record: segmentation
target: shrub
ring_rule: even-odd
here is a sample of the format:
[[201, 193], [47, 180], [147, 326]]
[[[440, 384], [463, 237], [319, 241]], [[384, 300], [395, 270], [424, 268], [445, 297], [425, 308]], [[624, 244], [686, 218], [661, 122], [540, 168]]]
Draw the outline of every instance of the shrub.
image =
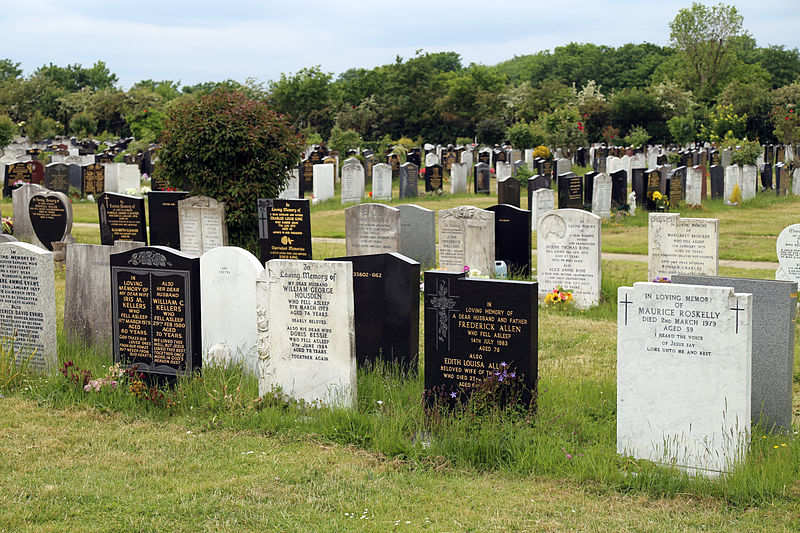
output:
[[57, 134], [58, 123], [53, 119], [43, 116], [41, 111], [37, 110], [26, 125], [26, 135], [30, 141], [39, 141], [41, 140], [55, 137]]
[[469, 137], [458, 137], [456, 141], [457, 146], [458, 145], [469, 146], [474, 142], [474, 139]]
[[302, 154], [302, 140], [289, 126], [284, 119], [262, 102], [251, 99], [243, 93], [226, 88], [221, 88], [196, 100], [179, 103], [171, 109], [164, 125], [155, 174], [168, 180], [171, 186], [199, 195], [212, 197], [226, 204], [228, 232], [230, 244], [247, 248], [257, 254], [257, 198], [276, 198], [289, 178], [289, 169], [298, 163]]
[[628, 135], [623, 139], [626, 144], [635, 148], [640, 148], [644, 146], [650, 138], [650, 136], [646, 129], [640, 126], [633, 126], [629, 131]]
[[0, 148], [4, 148], [6, 146], [11, 143], [17, 130], [16, 126], [12, 120], [8, 115], [0, 115]]
[[731, 163], [738, 165], [756, 165], [759, 156], [762, 152], [762, 146], [756, 141], [749, 141], [745, 139], [739, 139], [725, 138], [724, 145], [732, 149], [731, 158]]
[[81, 137], [86, 137], [93, 135], [97, 132], [97, 121], [91, 113], [87, 112], [81, 112], [74, 115], [69, 122], [69, 131]]
[[162, 130], [166, 116], [162, 111], [144, 109], [143, 111], [126, 115], [125, 119], [131, 131], [131, 133], [135, 139], [150, 142], [155, 141]]
[[532, 124], [520, 121], [510, 127], [507, 131], [506, 136], [514, 147], [521, 150], [527, 149], [542, 144], [546, 141], [544, 133]]
[[361, 136], [355, 130], [343, 130], [338, 126], [334, 126], [331, 131], [327, 146], [331, 150], [335, 150], [339, 152], [340, 159], [344, 158], [348, 149], [356, 149], [361, 145], [362, 141]]
[[718, 142], [727, 137], [739, 138], [743, 136], [747, 125], [747, 113], [740, 116], [733, 111], [733, 105], [729, 105], [717, 104], [709, 115], [707, 123], [702, 124], [700, 129], [701, 139], [713, 142]]
[[551, 157], [550, 149], [543, 145], [539, 145], [534, 149], [533, 154], [533, 158], [542, 158], [547, 159]]
[[502, 120], [494, 118], [484, 118], [477, 123], [477, 139], [479, 143], [489, 145], [497, 144], [501, 142], [506, 131], [506, 125]]
[[694, 119], [690, 116], [676, 116], [671, 118], [666, 122], [670, 133], [675, 143], [680, 146], [684, 146], [688, 143], [696, 139], [696, 133]]

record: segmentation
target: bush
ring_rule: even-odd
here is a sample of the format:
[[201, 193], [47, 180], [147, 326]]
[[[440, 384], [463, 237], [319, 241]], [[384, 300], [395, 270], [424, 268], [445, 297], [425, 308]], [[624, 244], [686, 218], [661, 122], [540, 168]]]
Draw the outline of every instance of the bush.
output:
[[128, 114], [125, 118], [132, 134], [135, 139], [147, 142], [152, 142], [157, 139], [163, 128], [164, 121], [166, 117], [165, 113], [155, 110], [148, 110], [146, 109], [140, 112]]
[[26, 125], [26, 134], [29, 140], [34, 142], [55, 137], [57, 134], [58, 123], [53, 119], [43, 116], [41, 111], [37, 110]]
[[680, 146], [684, 146], [688, 143], [696, 139], [696, 133], [694, 119], [690, 116], [676, 116], [671, 118], [666, 122], [670, 133], [675, 143]]
[[534, 149], [533, 154], [533, 158], [539, 158], [548, 159], [551, 157], [551, 153], [548, 147], [543, 145], [539, 145]]
[[457, 146], [458, 145], [469, 146], [474, 142], [474, 139], [469, 137], [458, 137], [456, 141]]
[[762, 152], [762, 146], [756, 141], [749, 141], [745, 139], [737, 139], [728, 137], [723, 141], [723, 145], [732, 149], [731, 158], [731, 163], [737, 165], [755, 165]]
[[650, 138], [650, 136], [646, 129], [640, 126], [635, 126], [630, 129], [628, 135], [624, 138], [624, 142], [629, 146], [636, 148], [640, 148], [644, 146]]
[[740, 116], [733, 111], [733, 105], [729, 105], [717, 104], [709, 115], [707, 123], [702, 124], [700, 130], [701, 136], [701, 140], [712, 142], [718, 142], [727, 137], [740, 138], [744, 135], [747, 123], [747, 113]]
[[81, 112], [74, 115], [69, 122], [69, 132], [83, 138], [89, 137], [90, 135], [94, 135], [97, 131], [97, 121], [91, 113], [87, 112]]
[[510, 127], [507, 131], [506, 136], [514, 147], [521, 150], [532, 148], [546, 142], [546, 138], [543, 131], [533, 124], [520, 121]]
[[362, 141], [361, 136], [355, 130], [343, 130], [338, 126], [334, 126], [331, 131], [327, 146], [331, 150], [337, 150], [341, 159], [345, 159], [344, 158], [348, 149], [356, 149], [361, 145]]
[[502, 141], [507, 129], [505, 124], [501, 119], [491, 118], [484, 118], [476, 125], [477, 135], [477, 139], [480, 144], [492, 145], [500, 143]]
[[16, 126], [12, 120], [8, 115], [0, 115], [0, 148], [3, 148], [12, 142], [17, 130]]
[[155, 174], [168, 180], [171, 186], [199, 195], [212, 197], [226, 204], [226, 217], [230, 244], [248, 249], [257, 255], [257, 198], [275, 198], [285, 185], [290, 175], [289, 169], [299, 162], [302, 154], [302, 140], [283, 119], [263, 102], [252, 100], [243, 93], [226, 88], [220, 88], [196, 100], [179, 103], [171, 109], [164, 125]]

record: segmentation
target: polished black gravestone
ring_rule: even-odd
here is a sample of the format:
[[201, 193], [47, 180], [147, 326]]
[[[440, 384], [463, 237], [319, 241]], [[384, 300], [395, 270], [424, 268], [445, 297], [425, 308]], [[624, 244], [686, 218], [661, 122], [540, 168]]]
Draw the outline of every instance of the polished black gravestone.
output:
[[398, 176], [399, 192], [399, 198], [413, 198], [418, 196], [418, 190], [419, 168], [416, 164], [407, 162], [399, 166]]
[[69, 178], [69, 165], [62, 163], [50, 163], [45, 168], [44, 185], [47, 189], [68, 194], [70, 185]]
[[97, 199], [101, 239], [101, 245], [113, 245], [115, 240], [147, 242], [147, 235], [145, 221], [144, 198], [112, 193], [102, 193]]
[[646, 190], [645, 169], [640, 168], [631, 169], [631, 175], [632, 189], [635, 194], [637, 202], [641, 204], [646, 197]]
[[551, 177], [538, 174], [528, 179], [528, 188], [533, 191], [541, 189], [550, 189], [552, 181]]
[[667, 190], [669, 201], [671, 206], [676, 206], [685, 199], [686, 166], [682, 166], [675, 169], [668, 177]]
[[627, 204], [627, 171], [621, 169], [610, 174], [612, 187], [611, 198], [611, 203], [612, 207], [619, 208]]
[[760, 169], [760, 178], [762, 187], [762, 191], [772, 189], [773, 185], [773, 172], [772, 165], [768, 162], [761, 165]]
[[589, 171], [584, 174], [583, 180], [584, 182], [583, 194], [584, 196], [584, 206], [591, 206], [592, 201], [593, 189], [593, 185], [594, 177], [600, 173], [596, 171]]
[[497, 187], [498, 203], [510, 205], [519, 208], [520, 206], [520, 182], [516, 177], [512, 176], [497, 181]]
[[258, 199], [259, 240], [260, 260], [262, 264], [272, 259], [297, 259], [308, 260], [312, 259], [312, 242], [310, 224], [310, 209], [308, 200], [296, 199]]
[[52, 192], [40, 193], [31, 197], [28, 206], [28, 212], [31, 226], [37, 238], [49, 251], [53, 251], [52, 243], [62, 241], [68, 233], [72, 223], [71, 210], [68, 198], [62, 193], [56, 191]]
[[724, 193], [724, 168], [720, 165], [712, 165], [709, 170], [710, 176], [710, 180], [711, 198], [713, 199], [722, 198]]
[[443, 186], [443, 165], [436, 164], [425, 167], [425, 191], [441, 194]]
[[560, 174], [557, 181], [558, 190], [558, 209], [568, 208], [583, 209], [583, 178], [571, 172]]
[[505, 261], [507, 265], [509, 276], [518, 276], [529, 277], [531, 269], [531, 211], [505, 204], [500, 204], [486, 208], [495, 213], [495, 260]]
[[137, 366], [137, 372], [143, 373], [151, 380], [171, 380], [180, 375], [188, 375], [200, 370], [202, 363], [202, 348], [200, 314], [200, 260], [166, 247], [157, 246], [139, 248], [110, 255], [113, 346], [114, 361], [126, 367]]
[[100, 164], [94, 163], [83, 167], [82, 183], [81, 192], [83, 196], [93, 195], [96, 196], [103, 193], [105, 189], [105, 168]]
[[788, 166], [781, 162], [775, 165], [775, 189], [778, 196], [787, 195], [790, 186], [791, 172]]
[[425, 346], [424, 377], [426, 399], [429, 404], [439, 401], [451, 406], [468, 399], [475, 387], [489, 379], [507, 378], [520, 380], [525, 385], [521, 401], [534, 409], [538, 378], [537, 323], [538, 317], [537, 282], [488, 280], [465, 277], [465, 273], [426, 271], [424, 277], [424, 342]]
[[151, 191], [158, 192], [169, 192], [168, 189], [171, 189], [170, 184], [166, 176], [160, 175], [151, 176]]
[[148, 194], [148, 209], [150, 244], [154, 246], [166, 246], [178, 250], [180, 249], [180, 235], [177, 202], [188, 197], [190, 193], [185, 191], [153, 191]]
[[474, 166], [474, 194], [490, 194], [490, 168], [488, 164], [481, 162]]
[[419, 286], [420, 264], [399, 253], [388, 253], [330, 258], [325, 260], [352, 262], [353, 268], [353, 278], [356, 358], [359, 366], [371, 365], [378, 361], [398, 363], [404, 370], [417, 373], [419, 345]]
[[646, 194], [645, 201], [641, 203], [648, 211], [652, 211], [656, 209], [656, 202], [653, 198], [653, 194], [658, 191], [660, 195], [661, 188], [662, 176], [660, 169], [647, 169], [644, 176], [646, 187]]
[[68, 186], [76, 190], [80, 194], [82, 194], [83, 178], [83, 172], [82, 168], [79, 164], [73, 163], [68, 163]]
[[298, 166], [299, 196], [304, 197], [306, 193], [311, 194], [313, 193], [313, 163], [308, 159], [304, 159]]
[[19, 162], [6, 165], [5, 172], [5, 178], [3, 190], [3, 197], [10, 197], [12, 189], [20, 182], [25, 183], [32, 183], [32, 179], [34, 167], [30, 162]]

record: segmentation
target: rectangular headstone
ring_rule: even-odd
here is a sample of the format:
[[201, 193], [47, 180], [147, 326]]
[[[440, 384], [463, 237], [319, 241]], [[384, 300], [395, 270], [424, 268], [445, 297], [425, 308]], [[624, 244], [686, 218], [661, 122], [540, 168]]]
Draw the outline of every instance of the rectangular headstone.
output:
[[740, 185], [742, 193], [742, 200], [749, 200], [755, 198], [756, 194], [758, 177], [758, 168], [754, 165], [743, 165], [741, 169], [741, 180]]
[[490, 194], [491, 186], [490, 175], [490, 168], [488, 164], [481, 162], [474, 166], [474, 194]]
[[362, 201], [365, 191], [365, 173], [364, 168], [357, 158], [352, 157], [345, 160], [342, 166], [341, 191], [341, 204], [354, 203], [358, 203]]
[[710, 475], [729, 470], [736, 463], [744, 459], [749, 440], [751, 412], [752, 295], [735, 293], [731, 287], [720, 287], [638, 282], [632, 287], [618, 288], [617, 411], [617, 453], [684, 468]]
[[399, 198], [414, 198], [418, 196], [418, 189], [419, 167], [412, 163], [407, 162], [399, 166], [398, 174], [399, 188]]
[[334, 196], [334, 179], [335, 165], [331, 164], [317, 164], [313, 166], [313, 195], [315, 202], [323, 202]]
[[465, 163], [454, 163], [451, 169], [451, 194], [467, 194], [467, 177], [469, 166]]
[[372, 196], [373, 200], [388, 201], [392, 200], [392, 169], [387, 163], [379, 163], [372, 166]]
[[20, 365], [27, 361], [27, 367], [31, 370], [47, 373], [54, 369], [57, 364], [56, 317], [56, 303], [53, 253], [28, 243], [20, 242], [0, 242], [0, 309], [4, 318], [0, 323], [0, 333], [4, 341], [5, 349], [12, 350], [17, 364]]
[[465, 266], [483, 273], [491, 275], [494, 271], [495, 256], [495, 216], [493, 212], [470, 206], [463, 206], [439, 211], [439, 267], [444, 270], [463, 272]]
[[207, 251], [216, 247], [228, 245], [228, 236], [226, 218], [225, 204], [213, 198], [201, 196], [195, 196], [178, 201], [178, 223], [180, 234], [181, 251], [189, 255], [198, 257]]
[[396, 208], [377, 203], [366, 203], [345, 209], [345, 220], [346, 252], [348, 256], [398, 252], [400, 247], [399, 210]]
[[69, 180], [69, 166], [63, 163], [51, 163], [45, 167], [44, 185], [47, 189], [68, 194], [70, 185]]
[[398, 253], [389, 253], [332, 258], [327, 259], [334, 261], [347, 261], [353, 264], [354, 315], [355, 325], [355, 349], [358, 366], [370, 365], [378, 361], [398, 364], [406, 371], [416, 372], [418, 364], [419, 340], [419, 295], [420, 263]]
[[97, 200], [101, 240], [101, 244], [111, 246], [118, 240], [143, 242], [147, 243], [144, 206], [144, 198], [112, 193], [103, 193], [98, 196]]
[[555, 209], [555, 193], [552, 189], [547, 188], [533, 191], [529, 191], [529, 200], [532, 222], [532, 231], [538, 231], [538, 221], [546, 214]]
[[537, 266], [539, 299], [543, 300], [547, 293], [559, 287], [573, 293], [575, 307], [586, 309], [599, 303], [601, 288], [601, 217], [583, 210], [573, 209], [559, 209], [540, 217], [537, 233]]
[[183, 191], [151, 191], [148, 195], [148, 215], [150, 244], [154, 246], [166, 246], [177, 250], [181, 249], [178, 214], [178, 202], [188, 197], [190, 193]]
[[267, 269], [260, 274], [256, 286], [259, 345], [259, 396], [278, 390], [289, 397], [315, 405], [336, 405], [342, 407], [356, 407], [357, 401], [356, 362], [354, 340], [353, 268], [350, 262], [283, 260], [278, 259], [267, 262]]
[[497, 187], [498, 203], [510, 205], [519, 208], [520, 206], [520, 185], [519, 180], [515, 177], [512, 176], [501, 179], [498, 178]]
[[312, 259], [312, 241], [310, 225], [310, 209], [308, 200], [258, 199], [259, 235], [260, 259], [262, 264], [272, 259]]
[[433, 210], [427, 209], [414, 204], [401, 204], [396, 207], [399, 211], [400, 253], [420, 263], [423, 268], [434, 268], [436, 264], [436, 247], [435, 238], [436, 215]]
[[489, 280], [468, 278], [462, 273], [427, 271], [424, 279], [425, 295], [425, 399], [430, 403], [438, 400], [451, 405], [469, 398], [473, 391], [487, 379], [497, 379], [501, 376], [520, 380], [524, 388], [520, 402], [535, 410], [538, 375], [538, 310], [536, 304], [537, 283], [533, 282]]
[[592, 206], [592, 213], [604, 219], [608, 219], [611, 215], [612, 193], [613, 187], [612, 178], [606, 174], [598, 173], [594, 177], [594, 182], [592, 187], [593, 195], [591, 204]]
[[570, 208], [579, 209], [583, 209], [583, 179], [573, 173], [568, 173], [563, 175], [558, 176], [557, 187], [558, 185], [558, 205], [559, 209]]
[[112, 330], [114, 360], [126, 367], [138, 365], [137, 371], [155, 379], [171, 379], [179, 375], [190, 375], [199, 370], [202, 364], [200, 314], [200, 283], [199, 260], [165, 247], [143, 247], [110, 255], [111, 270]]
[[695, 166], [687, 169], [686, 186], [686, 203], [690, 206], [700, 206], [702, 202], [702, 183], [704, 176], [704, 169], [700, 166]]
[[714, 276], [718, 275], [719, 254], [719, 220], [703, 218], [681, 218], [678, 213], [650, 213], [649, 218], [648, 238], [649, 280], [665, 277], [671, 279], [674, 274], [700, 275]]
[[431, 192], [441, 194], [443, 189], [444, 170], [442, 166], [436, 164], [425, 167], [425, 188], [426, 192]]
[[760, 422], [767, 430], [791, 431], [793, 369], [794, 365], [795, 319], [797, 304], [797, 282], [741, 278], [676, 275], [673, 279], [673, 283], [723, 287], [732, 287], [735, 292], [753, 294], [752, 363], [752, 376], [751, 413], [754, 424]]
[[529, 277], [531, 268], [531, 212], [508, 204], [499, 204], [486, 209], [495, 213], [495, 261], [504, 261], [507, 266], [509, 276], [516, 276]]

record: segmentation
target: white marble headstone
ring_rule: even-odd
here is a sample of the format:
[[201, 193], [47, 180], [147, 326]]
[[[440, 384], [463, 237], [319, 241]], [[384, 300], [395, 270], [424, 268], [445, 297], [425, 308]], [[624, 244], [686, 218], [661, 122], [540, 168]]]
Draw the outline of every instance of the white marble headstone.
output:
[[685, 201], [688, 206], [700, 206], [702, 201], [702, 193], [703, 167], [699, 166], [687, 167], [686, 184], [686, 194]]
[[197, 257], [214, 248], [228, 245], [228, 238], [225, 207], [225, 203], [219, 202], [213, 198], [200, 196], [186, 198], [177, 202], [178, 210], [178, 220], [181, 251], [190, 255]]
[[548, 188], [543, 188], [531, 192], [531, 204], [530, 209], [532, 217], [532, 231], [537, 231], [538, 227], [538, 221], [546, 214], [554, 210], [555, 208], [555, 191]]
[[332, 164], [315, 164], [313, 167], [313, 203], [322, 202], [334, 196], [334, 172], [335, 166]]
[[283, 190], [279, 193], [278, 198], [281, 199], [301, 199], [300, 193], [299, 170], [297, 167], [291, 169], [289, 178]]
[[391, 166], [385, 163], [379, 163], [374, 165], [373, 164], [372, 173], [372, 196], [373, 200], [377, 200], [388, 201], [392, 199], [392, 171]]
[[425, 156], [425, 167], [428, 167], [434, 165], [439, 164], [439, 158], [436, 153], [430, 152], [432, 153], [427, 153]]
[[451, 194], [467, 194], [467, 174], [469, 168], [466, 163], [453, 163], [451, 170]]
[[506, 163], [499, 160], [496, 165], [496, 177], [498, 181], [503, 179], [512, 175], [513, 165], [512, 163]]
[[748, 445], [751, 419], [751, 375], [752, 295], [735, 294], [733, 288], [641, 282], [618, 289], [617, 408], [617, 453], [687, 469], [691, 472], [712, 475], [729, 470], [734, 463], [743, 460]]
[[484, 274], [493, 274], [495, 263], [495, 213], [472, 206], [463, 206], [439, 211], [439, 267], [444, 270], [453, 271], [463, 271], [466, 265], [472, 270], [478, 270]]
[[593, 307], [599, 303], [601, 287], [601, 217], [578, 209], [559, 209], [541, 217], [539, 221], [537, 236], [537, 266], [539, 299], [543, 300], [547, 293], [559, 287], [573, 292], [575, 306], [581, 308]]
[[341, 189], [341, 204], [352, 203], [357, 203], [361, 202], [364, 196], [365, 188], [365, 171], [359, 160], [351, 157], [345, 160], [342, 166]]
[[611, 212], [612, 184], [611, 178], [608, 174], [600, 173], [595, 175], [593, 179], [592, 200], [592, 212], [604, 219], [610, 218]]
[[650, 213], [648, 231], [648, 259], [649, 264], [648, 275], [650, 280], [664, 277], [671, 278], [675, 274], [717, 276], [719, 263], [719, 220], [704, 218], [681, 218], [678, 213]]
[[754, 165], [744, 165], [741, 170], [741, 179], [740, 186], [742, 194], [742, 200], [747, 200], [755, 198], [756, 194], [758, 177], [758, 168]]
[[400, 248], [399, 212], [397, 208], [378, 203], [366, 203], [346, 208], [345, 213], [346, 252], [348, 256], [398, 252]]
[[739, 185], [741, 191], [741, 170], [739, 166], [735, 165], [729, 165], [725, 167], [723, 199], [726, 205], [731, 205], [731, 196], [736, 185]]

